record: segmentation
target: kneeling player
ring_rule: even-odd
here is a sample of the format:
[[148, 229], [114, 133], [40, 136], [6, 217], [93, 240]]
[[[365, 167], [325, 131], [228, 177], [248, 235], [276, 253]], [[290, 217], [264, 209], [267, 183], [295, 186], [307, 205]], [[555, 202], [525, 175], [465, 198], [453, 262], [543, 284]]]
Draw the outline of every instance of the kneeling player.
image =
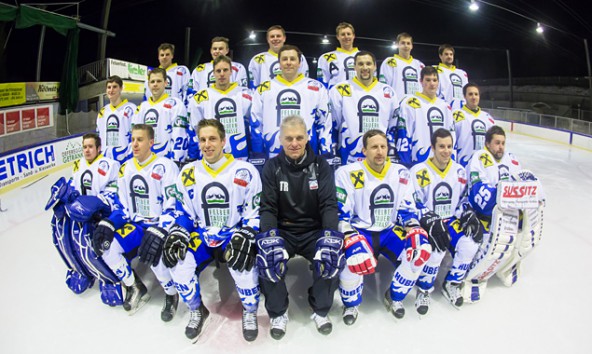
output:
[[480, 300], [485, 290], [487, 280], [495, 273], [507, 287], [513, 285], [519, 277], [521, 260], [539, 243], [542, 236], [544, 198], [541, 184], [531, 171], [523, 170], [513, 154], [505, 152], [505, 131], [499, 126], [492, 126], [487, 132], [485, 138], [485, 149], [476, 151], [470, 161], [468, 169], [470, 175], [469, 200], [485, 227], [484, 241], [477, 253], [470, 267], [463, 291], [464, 300], [468, 302], [476, 302]]
[[402, 301], [413, 287], [425, 263], [430, 257], [431, 249], [426, 232], [418, 226], [416, 205], [413, 201], [413, 190], [409, 180], [409, 172], [404, 166], [391, 163], [387, 156], [388, 149], [387, 138], [384, 132], [377, 130], [370, 130], [363, 135], [363, 151], [366, 160], [341, 167], [336, 173], [336, 182], [339, 211], [339, 229], [346, 235], [345, 248], [348, 267], [341, 272], [339, 286], [342, 300], [344, 304], [343, 319], [346, 324], [351, 325], [357, 320], [358, 308], [362, 301], [363, 275], [374, 273], [376, 265], [375, 255], [382, 254], [394, 264], [400, 262], [393, 275], [391, 286], [385, 294], [384, 300], [388, 310], [397, 318], [403, 318], [405, 313]]
[[228, 262], [230, 273], [234, 280], [243, 306], [242, 326], [244, 338], [248, 341], [254, 341], [258, 335], [257, 312], [259, 297], [258, 275], [254, 265], [256, 252], [255, 243], [255, 236], [259, 227], [259, 202], [261, 190], [261, 181], [258, 173], [253, 165], [244, 161], [234, 159], [232, 155], [222, 153], [226, 142], [224, 126], [217, 119], [204, 119], [197, 125], [199, 144], [203, 159], [189, 164], [184, 167], [177, 179], [177, 188], [182, 205], [181, 214], [171, 228], [164, 247], [164, 263], [169, 269], [176, 288], [190, 311], [190, 320], [184, 332], [189, 339], [196, 341], [209, 314], [201, 299], [198, 275], [213, 260]]
[[466, 275], [469, 266], [483, 238], [483, 233], [476, 215], [469, 205], [466, 196], [467, 179], [465, 170], [462, 166], [451, 159], [453, 151], [453, 140], [451, 132], [440, 127], [431, 137], [431, 149], [434, 155], [425, 162], [416, 165], [410, 170], [414, 183], [416, 204], [422, 216], [420, 220], [421, 226], [429, 233], [434, 248], [430, 258], [424, 267], [417, 283], [418, 288], [415, 305], [418, 312], [422, 315], [428, 313], [430, 302], [430, 294], [433, 290], [438, 271], [447, 249], [451, 252], [453, 259], [452, 266], [446, 277], [442, 290], [445, 297], [456, 307], [460, 307], [463, 301], [461, 290], [461, 285]]

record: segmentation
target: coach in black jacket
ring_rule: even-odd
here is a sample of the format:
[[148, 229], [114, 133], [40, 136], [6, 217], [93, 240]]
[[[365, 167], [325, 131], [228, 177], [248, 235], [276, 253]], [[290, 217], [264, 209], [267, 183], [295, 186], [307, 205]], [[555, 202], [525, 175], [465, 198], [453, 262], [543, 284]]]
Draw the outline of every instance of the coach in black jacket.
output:
[[[285, 333], [287, 324], [288, 294], [284, 278], [287, 259], [298, 253], [312, 263], [316, 254], [319, 259], [320, 243], [324, 240], [329, 240], [329, 245], [335, 245], [333, 256], [341, 251], [343, 239], [336, 233], [327, 233], [322, 230], [337, 230], [338, 220], [338, 211], [333, 171], [324, 158], [315, 155], [308, 142], [309, 138], [304, 120], [300, 117], [290, 116], [283, 120], [280, 129], [280, 138], [282, 149], [278, 156], [269, 160], [264, 167], [262, 178], [263, 187], [260, 210], [261, 219], [260, 226], [262, 234], [258, 235], [257, 242], [259, 252], [258, 261], [261, 289], [266, 299], [265, 305], [271, 320], [271, 336], [276, 339], [281, 339]], [[338, 269], [330, 276], [320, 276], [318, 271], [313, 271], [313, 284], [308, 292], [309, 303], [315, 313], [311, 316], [321, 334], [329, 334], [333, 327], [327, 315], [332, 305], [334, 293], [338, 285]], [[280, 246], [270, 241], [274, 239], [280, 242]], [[330, 235], [331, 239], [325, 239], [323, 235]], [[268, 241], [262, 243], [262, 238]]]

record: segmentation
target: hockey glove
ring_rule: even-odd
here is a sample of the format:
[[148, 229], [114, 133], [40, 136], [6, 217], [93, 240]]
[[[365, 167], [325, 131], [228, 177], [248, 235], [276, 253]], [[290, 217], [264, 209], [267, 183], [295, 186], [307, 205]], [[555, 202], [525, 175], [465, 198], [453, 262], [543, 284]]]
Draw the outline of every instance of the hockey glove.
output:
[[343, 246], [344, 242], [342, 233], [330, 230], [323, 230], [321, 234], [322, 235], [317, 241], [315, 255], [313, 259], [314, 272], [318, 276], [324, 279], [331, 279], [336, 277], [343, 269], [345, 265], [345, 258], [343, 252]]
[[258, 268], [259, 276], [260, 277], [269, 281], [276, 283], [282, 280], [287, 270], [287, 263], [289, 256], [285, 246], [285, 240], [281, 237], [276, 235], [279, 234], [277, 229], [272, 229], [267, 232], [256, 235], [256, 241], [258, 253], [256, 257], [256, 263]]
[[450, 244], [450, 239], [448, 230], [446, 225], [442, 219], [435, 212], [429, 211], [420, 219], [420, 223], [422, 228], [428, 233], [429, 237], [428, 236], [429, 241], [432, 246], [433, 250], [440, 252], [445, 252], [448, 248]]
[[69, 289], [70, 289], [76, 294], [81, 294], [89, 288], [93, 286], [94, 282], [94, 278], [84, 275], [74, 270], [71, 269], [67, 271], [66, 278], [66, 283]]
[[250, 271], [253, 267], [256, 256], [255, 237], [256, 233], [254, 229], [250, 227], [246, 227], [242, 228], [239, 228], [232, 236], [230, 241], [225, 250], [224, 257], [227, 260], [228, 266], [237, 271], [241, 272], [245, 270]]
[[466, 209], [462, 214], [459, 220], [462, 229], [465, 235], [473, 239], [477, 243], [481, 243], [483, 239], [483, 231], [481, 227], [481, 224], [475, 213], [472, 209]]
[[99, 286], [101, 294], [101, 299], [104, 304], [111, 306], [116, 306], [123, 305], [124, 300], [123, 296], [121, 283], [114, 284], [108, 281], [101, 279], [99, 281]]
[[365, 237], [354, 232], [349, 235], [346, 234], [345, 243], [345, 254], [347, 266], [351, 272], [360, 275], [373, 274], [377, 265], [377, 262], [373, 254], [372, 248]]
[[432, 250], [432, 246], [428, 240], [428, 235], [425, 230], [419, 227], [415, 227], [406, 232], [405, 245], [405, 252], [406, 258], [413, 266], [421, 268], [427, 262], [431, 255]]
[[108, 219], [102, 219], [98, 224], [93, 234], [92, 239], [92, 245], [93, 249], [97, 256], [101, 256], [105, 251], [109, 249], [114, 237], [115, 228], [112, 222]]
[[165, 241], [163, 253], [163, 261], [166, 267], [171, 268], [175, 267], [177, 264], [179, 259], [184, 260], [186, 256], [187, 249], [189, 244], [190, 236], [189, 232], [183, 227], [179, 225], [175, 224], [170, 228], [168, 236]]
[[149, 226], [145, 231], [140, 245], [138, 251], [140, 261], [145, 263], [149, 265], [156, 266], [159, 262], [161, 258], [164, 241], [167, 235], [166, 230], [162, 228], [154, 226]]

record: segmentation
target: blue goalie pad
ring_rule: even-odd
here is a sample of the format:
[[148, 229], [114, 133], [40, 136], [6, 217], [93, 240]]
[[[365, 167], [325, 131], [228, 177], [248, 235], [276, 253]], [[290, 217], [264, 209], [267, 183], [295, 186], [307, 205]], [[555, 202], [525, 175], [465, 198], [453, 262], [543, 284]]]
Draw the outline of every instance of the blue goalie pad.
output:
[[71, 228], [71, 221], [69, 217], [58, 218], [54, 215], [52, 219], [52, 236], [53, 242], [58, 252], [64, 261], [68, 269], [72, 269], [78, 273], [87, 277], [92, 277], [92, 275], [73, 249], [71, 235], [70, 236]]
[[121, 283], [113, 283], [100, 280], [99, 284], [101, 295], [101, 299], [104, 304], [111, 306], [118, 306], [123, 305], [124, 300], [123, 296]]
[[71, 219], [76, 222], [98, 221], [110, 215], [111, 211], [109, 205], [105, 204], [101, 199], [95, 196], [80, 196], [75, 200], [66, 206], [66, 210]]
[[70, 289], [76, 294], [80, 294], [93, 286], [95, 278], [86, 276], [77, 272], [73, 270], [68, 270], [66, 276], [66, 283], [69, 289]]
[[67, 203], [73, 200], [80, 195], [80, 194], [71, 187], [63, 176], [57, 180], [51, 188], [51, 194], [49, 199], [45, 207], [45, 210], [55, 207], [59, 202]]

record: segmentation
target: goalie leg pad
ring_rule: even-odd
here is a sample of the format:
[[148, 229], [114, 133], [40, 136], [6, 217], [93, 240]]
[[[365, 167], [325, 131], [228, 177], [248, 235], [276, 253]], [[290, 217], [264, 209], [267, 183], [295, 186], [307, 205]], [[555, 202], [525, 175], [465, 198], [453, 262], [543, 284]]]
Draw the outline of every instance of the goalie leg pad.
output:
[[343, 304], [347, 307], [359, 306], [362, 302], [363, 282], [364, 276], [354, 273], [347, 267], [340, 273], [339, 280], [339, 288], [340, 294]]
[[463, 304], [470, 303], [475, 303], [479, 302], [482, 298], [486, 290], [487, 281], [479, 281], [476, 279], [471, 280], [465, 280], [462, 289], [463, 300]]
[[112, 283], [108, 281], [100, 280], [99, 282], [99, 286], [101, 294], [101, 299], [104, 304], [111, 306], [118, 306], [123, 305], [124, 300], [121, 283], [117, 282], [118, 283]]
[[251, 270], [240, 272], [229, 267], [229, 272], [234, 280], [237, 291], [244, 309], [248, 312], [252, 312], [257, 310], [260, 296], [260, 290], [258, 278], [258, 272], [256, 268], [252, 268]]
[[66, 283], [69, 289], [70, 289], [76, 294], [80, 294], [93, 286], [95, 278], [86, 276], [71, 269], [67, 271], [66, 278]]

